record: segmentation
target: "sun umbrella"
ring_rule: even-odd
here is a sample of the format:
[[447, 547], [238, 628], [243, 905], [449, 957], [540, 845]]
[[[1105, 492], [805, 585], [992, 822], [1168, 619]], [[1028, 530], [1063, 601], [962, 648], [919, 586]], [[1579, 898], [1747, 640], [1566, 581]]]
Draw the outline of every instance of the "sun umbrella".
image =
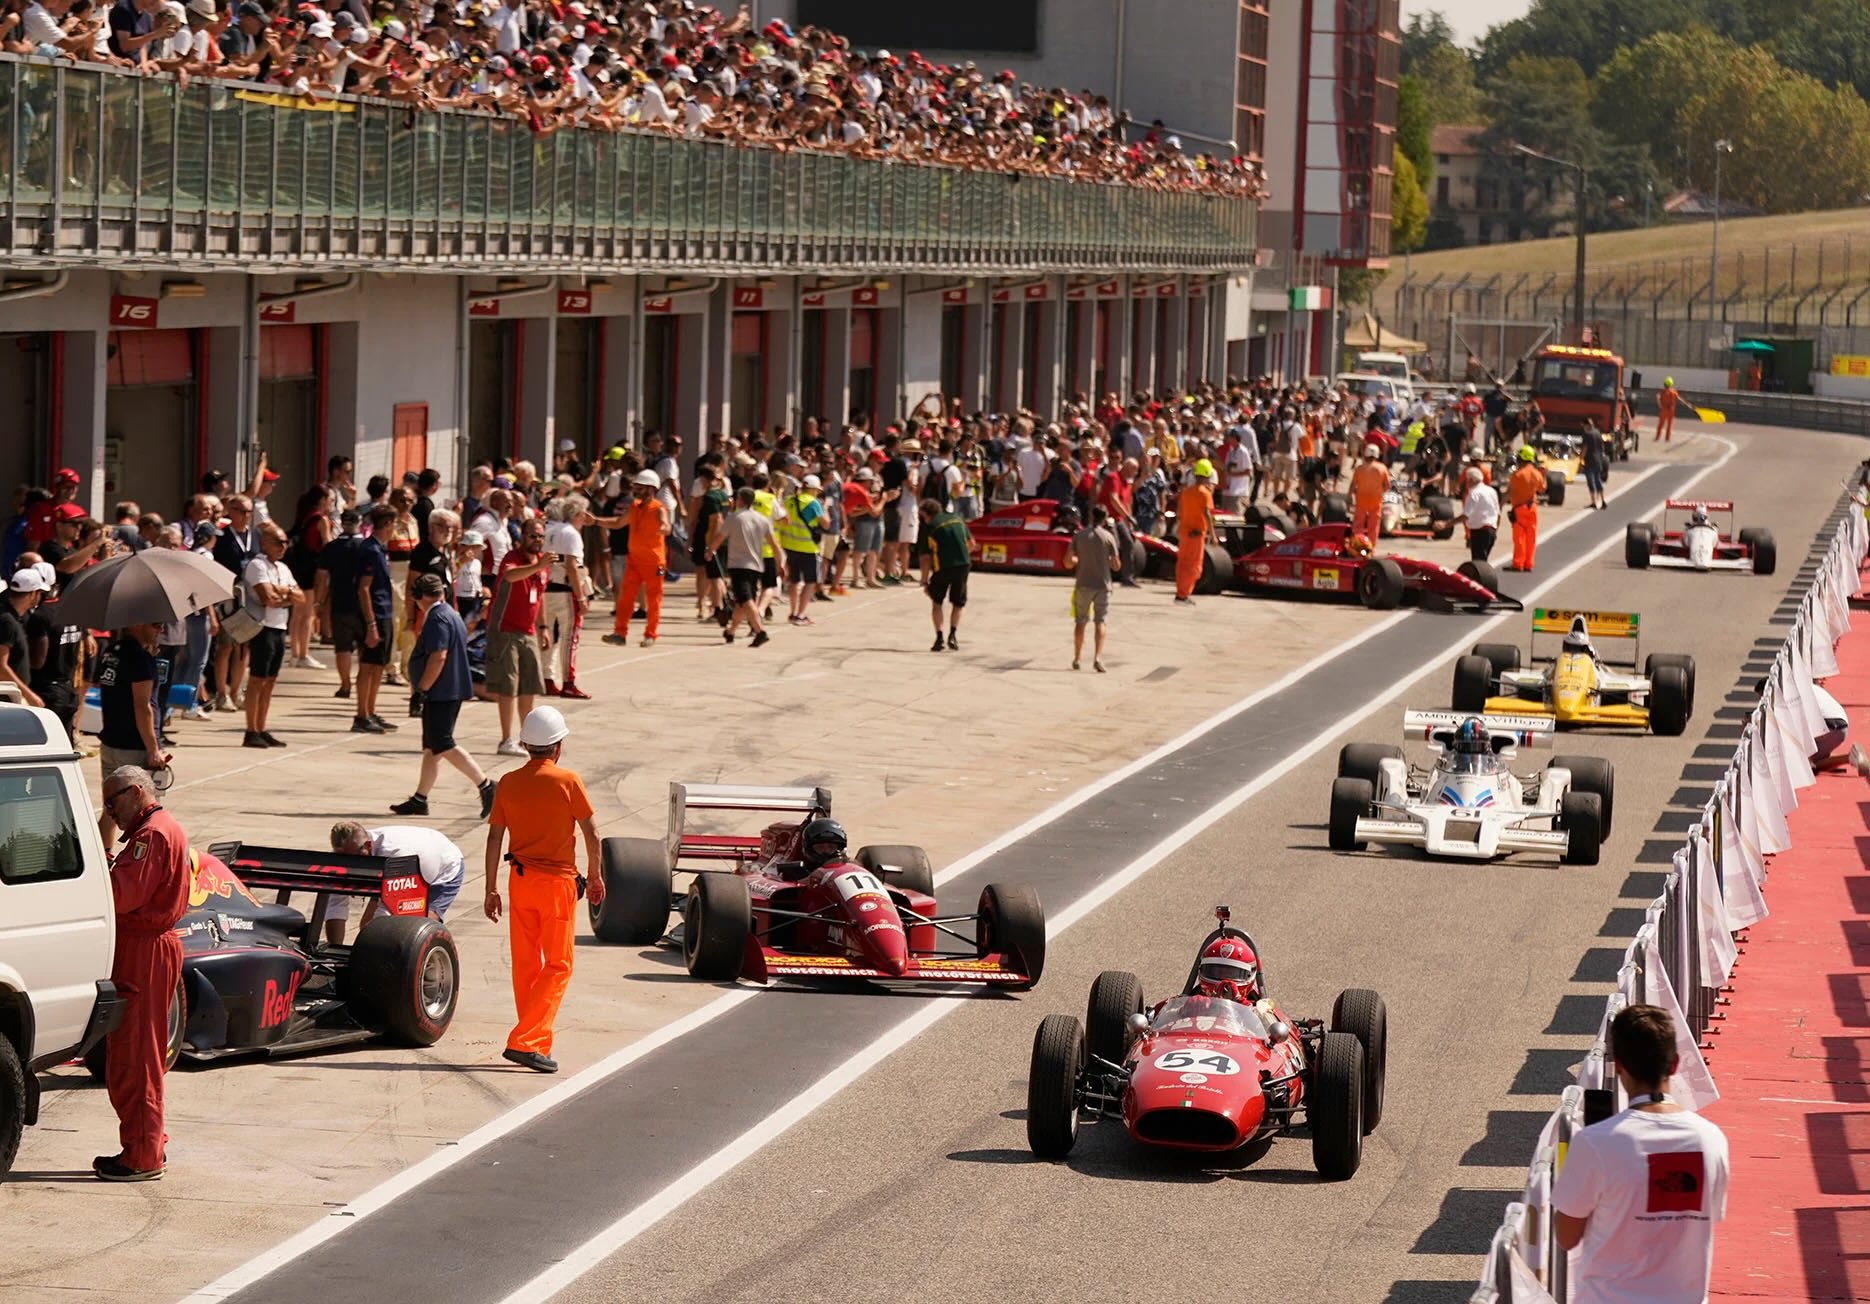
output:
[[234, 577], [224, 567], [196, 553], [175, 549], [154, 548], [106, 560], [81, 572], [65, 589], [57, 603], [45, 608], [47, 614], [65, 624], [112, 631], [136, 624], [171, 622], [234, 595]]

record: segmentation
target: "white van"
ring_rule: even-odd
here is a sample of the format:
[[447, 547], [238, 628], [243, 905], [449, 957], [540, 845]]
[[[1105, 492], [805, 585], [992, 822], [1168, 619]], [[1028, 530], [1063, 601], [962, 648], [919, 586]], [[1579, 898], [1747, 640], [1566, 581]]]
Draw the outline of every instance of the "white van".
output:
[[77, 755], [57, 717], [46, 710], [0, 703], [0, 1177], [10, 1169], [25, 1125], [37, 1122], [39, 1101], [38, 1071], [80, 1056], [103, 1038], [121, 1018], [123, 1006], [109, 978], [114, 957], [115, 919], [108, 863]]
[[1391, 399], [1391, 407], [1399, 413], [1406, 411], [1415, 398], [1413, 387], [1407, 380], [1375, 373], [1361, 371], [1342, 374], [1336, 378], [1333, 388], [1347, 389], [1353, 396]]
[[1367, 351], [1356, 354], [1354, 368], [1356, 372], [1386, 376], [1407, 382], [1411, 380], [1411, 372], [1405, 357], [1398, 353], [1379, 351]]

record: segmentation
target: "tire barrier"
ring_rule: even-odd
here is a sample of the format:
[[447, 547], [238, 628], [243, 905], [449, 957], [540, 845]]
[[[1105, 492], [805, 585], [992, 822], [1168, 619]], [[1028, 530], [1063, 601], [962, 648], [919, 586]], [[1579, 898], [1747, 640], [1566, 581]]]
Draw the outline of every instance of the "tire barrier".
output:
[[1692, 1108], [1702, 1109], [1719, 1095], [1698, 1045], [1718, 1013], [1736, 956], [1735, 933], [1766, 918], [1767, 857], [1790, 847], [1786, 814], [1798, 805], [1797, 793], [1815, 782], [1809, 759], [1812, 746], [1829, 731], [1813, 683], [1838, 673], [1834, 649], [1850, 628], [1849, 607], [1870, 542], [1865, 467], [1850, 494], [1840, 503], [1838, 523], [1764, 683], [1759, 702], [1745, 722], [1730, 763], [1681, 848], [1674, 853], [1663, 892], [1650, 904], [1620, 967], [1595, 1040], [1579, 1068], [1577, 1085], [1566, 1088], [1538, 1138], [1521, 1199], [1509, 1204], [1487, 1252], [1481, 1280], [1469, 1304], [1564, 1304], [1569, 1298], [1566, 1255], [1553, 1234], [1552, 1186], [1574, 1132], [1625, 1107], [1609, 1050], [1609, 1023], [1626, 1004], [1647, 1003], [1667, 1009], [1675, 1016], [1681, 1063], [1670, 1092]]

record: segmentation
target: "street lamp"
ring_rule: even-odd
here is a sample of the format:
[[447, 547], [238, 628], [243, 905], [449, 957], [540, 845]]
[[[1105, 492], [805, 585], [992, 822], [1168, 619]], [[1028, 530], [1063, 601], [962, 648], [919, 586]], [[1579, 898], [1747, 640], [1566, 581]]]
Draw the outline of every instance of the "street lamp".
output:
[[1719, 277], [1719, 243], [1721, 212], [1721, 171], [1723, 155], [1733, 153], [1732, 140], [1722, 138], [1714, 142], [1715, 160], [1712, 241], [1709, 284], [1711, 318], [1718, 303]]
[[1584, 337], [1586, 256], [1586, 193], [1587, 171], [1583, 163], [1555, 157], [1516, 143], [1512, 148], [1521, 155], [1575, 171], [1576, 175], [1576, 189], [1574, 218], [1576, 233], [1572, 324], [1574, 342], [1582, 343]]

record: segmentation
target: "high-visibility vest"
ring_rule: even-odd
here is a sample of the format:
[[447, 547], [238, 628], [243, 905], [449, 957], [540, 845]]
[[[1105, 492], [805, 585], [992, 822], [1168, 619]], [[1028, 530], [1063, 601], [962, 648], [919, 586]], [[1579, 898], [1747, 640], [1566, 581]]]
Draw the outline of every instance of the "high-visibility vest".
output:
[[[763, 516], [770, 520], [773, 514], [774, 497], [768, 490], [755, 490], [754, 509]], [[765, 544], [762, 548], [762, 558], [771, 558], [775, 555], [771, 544]]]
[[781, 545], [787, 552], [804, 553], [815, 552], [818, 548], [811, 535], [810, 528], [803, 519], [805, 504], [816, 501], [809, 494], [797, 494], [784, 500], [782, 517], [776, 524], [776, 534]]
[[1418, 420], [1410, 423], [1407, 427], [1401, 441], [1400, 450], [1403, 455], [1412, 455], [1417, 449], [1419, 442], [1425, 433], [1425, 424]]

